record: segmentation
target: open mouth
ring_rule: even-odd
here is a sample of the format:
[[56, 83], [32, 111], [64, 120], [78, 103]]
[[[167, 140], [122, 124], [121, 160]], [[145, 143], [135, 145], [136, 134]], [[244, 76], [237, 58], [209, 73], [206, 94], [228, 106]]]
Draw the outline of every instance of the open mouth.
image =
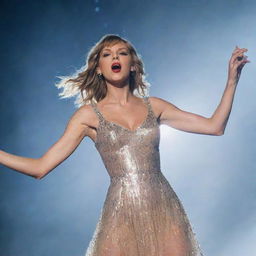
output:
[[121, 67], [120, 63], [113, 63], [111, 67], [114, 73], [115, 72], [120, 72], [121, 71]]

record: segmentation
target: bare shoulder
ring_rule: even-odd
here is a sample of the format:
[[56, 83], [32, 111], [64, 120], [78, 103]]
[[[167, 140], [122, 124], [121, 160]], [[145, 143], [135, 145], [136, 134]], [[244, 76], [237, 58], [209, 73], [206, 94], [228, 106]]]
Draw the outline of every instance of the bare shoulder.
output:
[[163, 106], [167, 104], [174, 106], [172, 103], [166, 100], [159, 97], [154, 96], [150, 96], [149, 99], [151, 103], [156, 105]]
[[94, 140], [96, 136], [96, 128], [98, 125], [98, 118], [91, 105], [83, 105], [74, 112], [69, 121], [68, 126], [69, 127], [74, 127], [72, 128], [76, 133], [80, 133], [84, 135], [82, 136], [87, 136], [91, 138], [94, 142]]
[[150, 98], [149, 96], [149, 100], [152, 106], [153, 110], [157, 116], [160, 116], [166, 108], [167, 108], [171, 109], [169, 108], [176, 109], [177, 107], [175, 105], [168, 101], [161, 98], [155, 96], [151, 96]]
[[83, 105], [75, 111], [72, 117], [72, 118], [76, 118], [80, 123], [88, 127], [89, 128], [97, 126], [97, 117], [93, 109], [90, 105]]

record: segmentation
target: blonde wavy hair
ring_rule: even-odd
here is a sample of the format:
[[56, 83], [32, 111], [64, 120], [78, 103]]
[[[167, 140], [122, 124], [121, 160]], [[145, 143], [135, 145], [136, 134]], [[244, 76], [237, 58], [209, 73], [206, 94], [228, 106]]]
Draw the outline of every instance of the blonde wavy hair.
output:
[[69, 76], [59, 76], [60, 81], [54, 85], [57, 87], [64, 90], [59, 94], [60, 98], [68, 98], [76, 96], [75, 105], [79, 107], [85, 104], [89, 104], [92, 101], [98, 102], [106, 96], [107, 92], [107, 86], [103, 76], [98, 76], [96, 71], [99, 61], [100, 54], [104, 47], [112, 46], [117, 43], [121, 42], [125, 43], [132, 57], [133, 67], [134, 65], [134, 71], [131, 71], [130, 75], [130, 79], [129, 88], [131, 93], [138, 96], [148, 96], [148, 88], [150, 87], [150, 83], [147, 82], [143, 64], [140, 55], [138, 55], [133, 45], [127, 40], [117, 35], [113, 34], [108, 34], [104, 36], [89, 50], [86, 61], [86, 64], [73, 74]]

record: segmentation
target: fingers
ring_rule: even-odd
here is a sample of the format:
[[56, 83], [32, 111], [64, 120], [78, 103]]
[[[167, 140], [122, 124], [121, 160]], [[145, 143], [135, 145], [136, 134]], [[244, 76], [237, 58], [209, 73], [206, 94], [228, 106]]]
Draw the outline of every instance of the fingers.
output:
[[247, 60], [247, 56], [242, 56], [244, 57], [240, 57], [236, 58], [233, 64], [233, 67], [236, 68], [242, 69], [246, 63], [250, 62], [251, 61]]
[[233, 51], [233, 52], [229, 62], [229, 77], [232, 77], [238, 80], [242, 70], [246, 63], [250, 62], [247, 58], [249, 57], [243, 54], [248, 51], [246, 48], [239, 48], [237, 45]]
[[242, 55], [237, 56], [234, 61], [234, 65], [235, 64], [239, 65], [243, 63], [245, 64], [251, 61], [248, 60], [248, 56], [242, 54]]
[[248, 49], [244, 48], [239, 49], [241, 48], [237, 48], [233, 51], [232, 56], [239, 54], [241, 54], [248, 51]]
[[245, 56], [244, 53], [248, 51], [246, 48], [239, 48], [237, 45], [234, 51], [233, 50], [232, 56], [230, 60], [231, 65], [232, 64], [236, 64], [240, 65], [242, 63], [246, 63], [251, 61], [247, 60], [248, 56]]
[[237, 45], [232, 54], [232, 58], [231, 58], [233, 62], [235, 58], [239, 57], [243, 57], [243, 54], [248, 51], [246, 48], [239, 48]]
[[[237, 46], [236, 46], [232, 54], [233, 55], [237, 53], [242, 50], [242, 49]], [[243, 48], [244, 50], [246, 49], [244, 48]]]

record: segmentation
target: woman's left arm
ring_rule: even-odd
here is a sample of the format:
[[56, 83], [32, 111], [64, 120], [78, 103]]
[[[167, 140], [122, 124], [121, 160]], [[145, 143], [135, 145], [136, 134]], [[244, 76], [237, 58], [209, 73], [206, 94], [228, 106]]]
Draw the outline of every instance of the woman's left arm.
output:
[[184, 131], [194, 133], [214, 135], [223, 135], [231, 110], [235, 92], [243, 67], [248, 62], [247, 57], [243, 54], [248, 50], [244, 48], [242, 49], [236, 47], [230, 59], [229, 64], [228, 73], [228, 77], [225, 89], [220, 102], [213, 115], [209, 118], [199, 115], [181, 110], [169, 102], [162, 99], [156, 97], [152, 97], [159, 114], [160, 124], [165, 124], [174, 128]]

